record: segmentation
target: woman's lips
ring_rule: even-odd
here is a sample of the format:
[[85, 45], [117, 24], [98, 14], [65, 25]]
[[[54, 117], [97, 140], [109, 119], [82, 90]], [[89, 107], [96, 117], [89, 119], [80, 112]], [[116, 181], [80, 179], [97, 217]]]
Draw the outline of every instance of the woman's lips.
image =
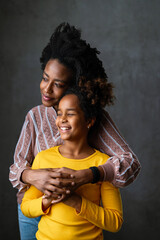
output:
[[42, 98], [46, 101], [50, 101], [54, 98], [51, 98], [42, 94]]

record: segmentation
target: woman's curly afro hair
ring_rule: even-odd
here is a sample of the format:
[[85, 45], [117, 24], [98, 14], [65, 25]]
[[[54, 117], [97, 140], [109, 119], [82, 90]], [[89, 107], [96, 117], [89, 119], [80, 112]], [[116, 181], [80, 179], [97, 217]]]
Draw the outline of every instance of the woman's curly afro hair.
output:
[[93, 104], [103, 108], [106, 104], [108, 105], [113, 104], [114, 99], [113, 90], [113, 85], [108, 82], [107, 74], [106, 74], [101, 61], [98, 57], [99, 52], [96, 48], [92, 48], [86, 41], [81, 39], [81, 31], [77, 29], [73, 26], [71, 26], [67, 23], [61, 23], [55, 30], [51, 37], [49, 42], [42, 52], [41, 59], [40, 57], [41, 67], [43, 71], [47, 63], [50, 59], [57, 59], [61, 63], [73, 71], [73, 78], [70, 85], [72, 86], [75, 85], [79, 87], [80, 89], [87, 97]]

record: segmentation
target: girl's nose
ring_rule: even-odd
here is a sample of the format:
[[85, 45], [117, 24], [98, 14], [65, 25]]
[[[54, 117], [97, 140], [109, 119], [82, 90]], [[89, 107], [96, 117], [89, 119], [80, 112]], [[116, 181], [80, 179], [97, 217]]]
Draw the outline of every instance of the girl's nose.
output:
[[65, 115], [63, 115], [61, 119], [62, 124], [63, 123], [67, 121], [67, 119]]

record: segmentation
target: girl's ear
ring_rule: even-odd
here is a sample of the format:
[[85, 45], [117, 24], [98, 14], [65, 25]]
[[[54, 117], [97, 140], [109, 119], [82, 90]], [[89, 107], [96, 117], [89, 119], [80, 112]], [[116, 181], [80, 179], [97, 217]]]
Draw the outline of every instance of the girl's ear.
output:
[[88, 125], [87, 126], [89, 130], [94, 124], [96, 120], [95, 116], [94, 118], [93, 118], [87, 121], [89, 122], [87, 123]]

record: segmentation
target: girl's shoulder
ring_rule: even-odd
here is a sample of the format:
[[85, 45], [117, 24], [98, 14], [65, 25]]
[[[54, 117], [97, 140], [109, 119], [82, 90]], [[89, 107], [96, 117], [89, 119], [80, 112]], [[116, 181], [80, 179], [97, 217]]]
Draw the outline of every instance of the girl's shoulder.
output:
[[96, 158], [100, 160], [101, 164], [105, 163], [110, 157], [110, 156], [104, 153], [104, 151], [103, 153], [101, 149], [99, 150], [95, 149], [96, 153]]
[[43, 150], [37, 154], [39, 158], [42, 158], [42, 160], [48, 156], [52, 155], [50, 156], [54, 157], [52, 156], [56, 156], [60, 155], [58, 150], [59, 146], [56, 146]]

